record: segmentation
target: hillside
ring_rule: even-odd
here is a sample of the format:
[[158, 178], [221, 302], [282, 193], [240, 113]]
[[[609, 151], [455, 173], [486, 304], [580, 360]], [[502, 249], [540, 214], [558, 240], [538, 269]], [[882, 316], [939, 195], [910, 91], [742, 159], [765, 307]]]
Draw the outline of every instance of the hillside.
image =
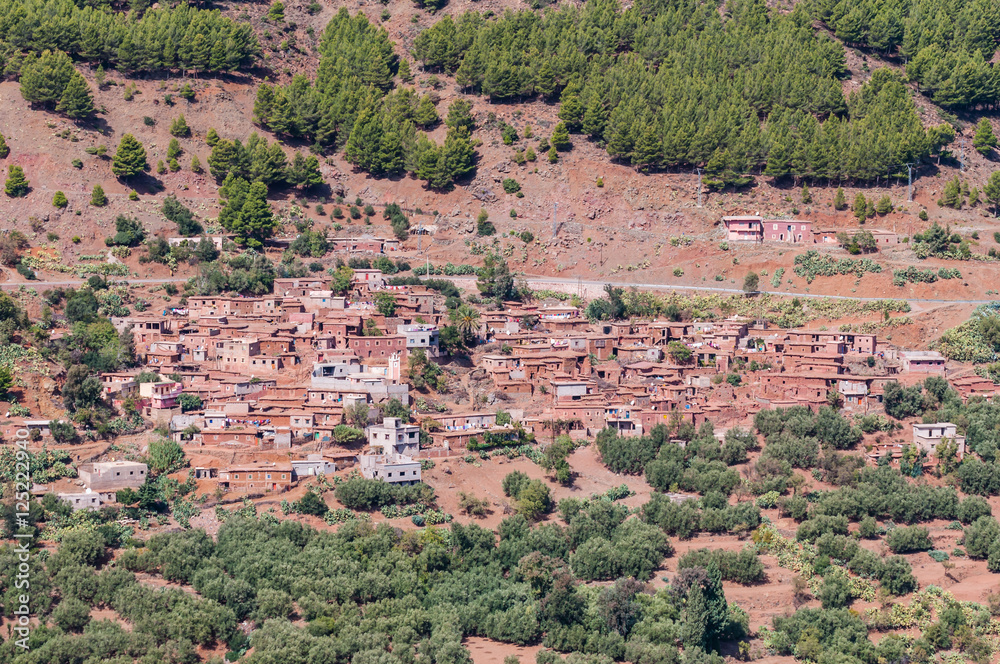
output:
[[[337, 18], [328, 38], [321, 37], [340, 6], [289, 4], [280, 20], [263, 5], [220, 5], [222, 19], [257, 36], [261, 58], [249, 55], [228, 75], [122, 62], [120, 48], [96, 58], [77, 48], [75, 67], [92, 94], [96, 115], [72, 120], [50, 103], [25, 101], [15, 75], [0, 85], [0, 129], [11, 151], [0, 165], [22, 167], [31, 188], [23, 198], [3, 198], [9, 226], [25, 234], [33, 248], [55, 248], [55, 261], [32, 261], [40, 278], [55, 279], [42, 268], [75, 265], [82, 257], [102, 255], [116, 215], [134, 215], [152, 236], [176, 236], [176, 226], [158, 213], [165, 196], [174, 195], [203, 221], [208, 232], [218, 232], [220, 178], [209, 174], [208, 132], [245, 143], [254, 132], [281, 143], [287, 159], [319, 148], [319, 171], [326, 185], [305, 190], [274, 180], [269, 187], [269, 202], [284, 226], [276, 234], [293, 236], [292, 215], [303, 215], [334, 235], [391, 232], [376, 215], [372, 227], [352, 222], [347, 207], [357, 197], [365, 204], [392, 203], [424, 211], [438, 229], [427, 257], [442, 264], [477, 262], [468, 254], [480, 210], [485, 208], [498, 232], [531, 230], [537, 241], [526, 246], [513, 239], [515, 268], [529, 274], [679, 284], [739, 280], [746, 269], [792, 271], [793, 252], [764, 248], [741, 252], [738, 267], [719, 246], [721, 215], [747, 213], [809, 219], [816, 228], [857, 229], [851, 210], [834, 210], [835, 184], [842, 184], [849, 207], [859, 192], [873, 203], [887, 195], [895, 207], [865, 224], [910, 236], [937, 222], [962, 234], [978, 255], [993, 247], [991, 214], [982, 192], [980, 203], [957, 210], [937, 205], [945, 184], [955, 176], [981, 193], [994, 169], [995, 153], [972, 150], [977, 111], [989, 102], [946, 99], [931, 86], [873, 73], [883, 67], [899, 74], [916, 47], [906, 41], [877, 49], [857, 38], [843, 46], [842, 8], [808, 4], [760, 23], [761, 5], [733, 3], [721, 24], [692, 4], [671, 11], [649, 3], [623, 11], [610, 4], [564, 5], [538, 13], [502, 3], [450, 2], [434, 13], [409, 3], [347, 7], [366, 19]], [[443, 121], [456, 100], [470, 103], [474, 169], [437, 188], [441, 173], [394, 174], [356, 151], [379, 136], [349, 146], [351, 107], [399, 124], [403, 169], [426, 153], [413, 122], [425, 94]], [[975, 262], [960, 265], [967, 287], [941, 282], [894, 288], [890, 268], [919, 262], [905, 244], [883, 258], [884, 272], [856, 285], [858, 295], [977, 299], [990, 295], [979, 285], [995, 283], [993, 263]], [[115, 178], [110, 158], [125, 133], [132, 133], [144, 147], [149, 168], [142, 176]], [[746, 77], [742, 89], [694, 89], [692, 75], [721, 67]], [[514, 94], [489, 69], [470, 83], [468, 67], [501, 59], [521, 86]], [[308, 111], [327, 94], [340, 115], [319, 135]], [[551, 164], [543, 145], [567, 116], [571, 145]], [[256, 105], [260, 88], [274, 84], [274, 94], [290, 99], [291, 117]], [[171, 125], [182, 113], [192, 133], [178, 138], [177, 173], [167, 168]], [[658, 122], [661, 129], [651, 152], [636, 161], [635, 133]], [[350, 74], [375, 46], [385, 66], [368, 81]], [[841, 293], [844, 283], [822, 278], [811, 284], [785, 284], [795, 292]], [[172, 272], [154, 263], [138, 264], [139, 247], [128, 260], [133, 276], [166, 277]], [[639, 55], [658, 68], [658, 78], [643, 83], [626, 69]], [[598, 132], [581, 115], [601, 94], [606, 127]], [[444, 121], [426, 125], [428, 139], [440, 148], [451, 130]], [[724, 54], [700, 62], [675, 60], [688, 48]], [[621, 90], [647, 90], [651, 103], [640, 112]], [[914, 202], [907, 204], [904, 161], [915, 162]], [[93, 187], [100, 184], [109, 200], [105, 208], [89, 205]], [[827, 62], [823, 67], [787, 66], [789, 56]], [[667, 140], [678, 133], [703, 146], [695, 150]], [[507, 178], [521, 186], [518, 197], [503, 190]], [[747, 43], [760, 43], [756, 56], [738, 54]], [[487, 17], [507, 10], [523, 12], [495, 22]], [[345, 219], [330, 218], [339, 194]], [[953, 140], [943, 129], [946, 118], [959, 128]], [[56, 191], [66, 194], [66, 208], [52, 206]], [[21, 45], [29, 52], [48, 45], [41, 39]], [[698, 167], [703, 170], [702, 207], [698, 207]], [[960, 48], [964, 35], [950, 34], [950, 48]], [[195, 269], [181, 262], [172, 273], [182, 276]], [[530, 146], [537, 160], [516, 163]], [[802, 203], [802, 184], [809, 185], [812, 203]], [[190, 102], [179, 95], [186, 85], [195, 94]], [[22, 281], [9, 264], [3, 277]], [[790, 91], [812, 89], [811, 101]], [[361, 81], [375, 84], [360, 99]], [[811, 146], [804, 132], [821, 132]], [[189, 169], [196, 155], [204, 172]], [[693, 136], [676, 123], [700, 128]], [[579, 44], [575, 56], [562, 44]], [[7, 72], [17, 72], [11, 53]]]

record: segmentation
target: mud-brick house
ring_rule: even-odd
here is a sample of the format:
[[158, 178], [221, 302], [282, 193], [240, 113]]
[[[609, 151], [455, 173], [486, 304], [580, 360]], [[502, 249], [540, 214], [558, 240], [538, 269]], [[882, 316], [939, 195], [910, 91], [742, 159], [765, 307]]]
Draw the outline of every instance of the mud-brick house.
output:
[[261, 462], [257, 463], [231, 465], [219, 472], [219, 485], [227, 490], [241, 493], [254, 494], [285, 491], [294, 484], [292, 464], [288, 462]]

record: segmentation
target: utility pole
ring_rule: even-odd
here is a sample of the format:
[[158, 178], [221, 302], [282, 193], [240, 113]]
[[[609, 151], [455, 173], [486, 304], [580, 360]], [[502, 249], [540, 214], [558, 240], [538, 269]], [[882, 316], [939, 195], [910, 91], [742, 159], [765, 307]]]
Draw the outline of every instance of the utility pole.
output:
[[702, 170], [700, 167], [696, 169], [698, 176], [698, 190], [697, 207], [702, 208]]
[[554, 202], [554, 206], [553, 221], [553, 225], [552, 229], [553, 239], [557, 237], [558, 226], [557, 219], [558, 206], [558, 202]]
[[[428, 251], [425, 255], [425, 274], [430, 277], [429, 266], [429, 246]], [[435, 225], [437, 225], [439, 220], [437, 215], [435, 218]], [[422, 220], [420, 226], [422, 231]]]
[[912, 191], [912, 163], [908, 163], [904, 165], [906, 165], [908, 169], [908, 187], [907, 202], [913, 202]]

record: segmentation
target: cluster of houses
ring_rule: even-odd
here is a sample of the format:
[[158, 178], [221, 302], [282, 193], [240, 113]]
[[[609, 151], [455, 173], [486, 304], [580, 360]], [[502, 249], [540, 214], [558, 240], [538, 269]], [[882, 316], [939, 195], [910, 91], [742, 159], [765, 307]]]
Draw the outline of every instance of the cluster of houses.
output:
[[[804, 220], [774, 219], [766, 219], [760, 216], [751, 215], [723, 216], [722, 221], [726, 231], [726, 238], [728, 242], [807, 244], [838, 244], [837, 230], [829, 229], [814, 229], [811, 221]], [[899, 238], [896, 232], [879, 229], [867, 229], [872, 235], [877, 247], [881, 248], [899, 244]]]
[[[904, 351], [880, 341], [876, 334], [822, 329], [777, 329], [760, 320], [735, 317], [710, 321], [641, 320], [590, 322], [577, 307], [558, 302], [534, 304], [509, 303], [500, 311], [480, 311], [473, 368], [459, 398], [422, 393], [419, 400], [410, 392], [409, 359], [418, 351], [431, 362], [442, 359], [439, 330], [450, 321], [439, 294], [420, 286], [391, 286], [379, 269], [355, 270], [350, 293], [334, 295], [323, 276], [275, 279], [274, 294], [260, 297], [189, 296], [185, 308], [147, 312], [111, 319], [120, 332], [131, 331], [143, 369], [101, 374], [104, 396], [123, 412], [137, 412], [209, 462], [192, 463], [195, 479], [216, 484], [223, 491], [251, 494], [286, 491], [300, 480], [355, 465], [365, 477], [403, 485], [421, 481], [421, 459], [464, 454], [485, 444], [518, 440], [531, 433], [541, 441], [565, 432], [578, 439], [609, 427], [624, 435], [641, 436], [659, 424], [714, 422], [718, 430], [743, 421], [761, 409], [800, 406], [816, 410], [834, 402], [850, 414], [880, 413], [887, 383], [911, 384], [946, 372], [944, 357], [934, 351]], [[118, 461], [90, 464], [80, 470], [79, 488], [59, 492], [76, 508], [92, 508], [109, 501], [120, 488], [141, 486], [148, 472], [144, 464]], [[815, 236], [806, 222], [766, 222], [758, 217], [731, 217], [726, 227], [740, 239], [804, 242]], [[931, 456], [943, 439], [965, 446], [953, 425], [914, 426], [914, 443]], [[995, 397], [997, 387], [973, 375], [950, 378], [959, 395]], [[392, 401], [414, 409], [410, 420], [381, 414]], [[899, 459], [900, 445], [873, 448], [868, 459]], [[12, 419], [8, 426], [36, 428], [47, 437], [48, 421]], [[343, 439], [345, 424], [364, 431], [363, 438]], [[388, 292], [395, 307], [375, 306]]]

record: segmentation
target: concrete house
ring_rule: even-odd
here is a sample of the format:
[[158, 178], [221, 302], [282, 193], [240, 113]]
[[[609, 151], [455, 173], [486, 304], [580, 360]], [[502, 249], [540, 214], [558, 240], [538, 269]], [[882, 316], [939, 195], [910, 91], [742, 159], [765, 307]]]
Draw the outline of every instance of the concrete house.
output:
[[764, 242], [779, 242], [800, 244], [813, 242], [811, 222], [798, 220], [768, 220], [763, 223]]
[[369, 452], [360, 456], [360, 463], [363, 476], [369, 479], [379, 479], [386, 482], [409, 485], [421, 481], [421, 464], [412, 457], [419, 452], [419, 426], [403, 424], [401, 418], [385, 418], [382, 425], [374, 425], [367, 428]]
[[722, 220], [727, 232], [727, 240], [733, 242], [753, 242], [758, 243], [763, 241], [763, 218], [759, 216], [725, 216]]
[[145, 483], [149, 468], [144, 463], [124, 461], [113, 461], [85, 464], [81, 465], [78, 470], [79, 476], [85, 487], [95, 492], [112, 491], [125, 488], [138, 488]]
[[945, 358], [940, 352], [934, 351], [900, 351], [899, 356], [903, 372], [907, 372], [945, 375]]
[[965, 436], [958, 435], [956, 425], [952, 423], [941, 423], [931, 424], [913, 423], [913, 441], [915, 446], [933, 456], [943, 440], [950, 440], [958, 445], [958, 459], [964, 458], [966, 441]]

